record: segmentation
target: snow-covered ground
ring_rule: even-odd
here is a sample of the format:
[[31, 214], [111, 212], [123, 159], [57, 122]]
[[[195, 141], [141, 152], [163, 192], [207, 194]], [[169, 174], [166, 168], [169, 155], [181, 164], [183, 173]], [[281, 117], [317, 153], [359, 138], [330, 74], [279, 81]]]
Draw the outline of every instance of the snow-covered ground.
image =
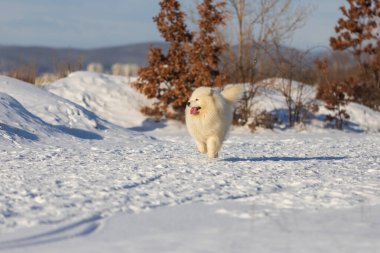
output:
[[[246, 129], [234, 129], [225, 143], [218, 159], [210, 160], [198, 153], [184, 126], [173, 122], [157, 123], [147, 120], [139, 111], [139, 107], [151, 103], [132, 89], [124, 78], [83, 72], [77, 72], [42, 89], [7, 77], [0, 78], [0, 252], [269, 252], [380, 252], [380, 155], [379, 114], [358, 105], [349, 105], [356, 114], [351, 117], [356, 123], [356, 130], [342, 132], [314, 127], [306, 130], [264, 131], [252, 134]], [[370, 114], [375, 115], [369, 120], [362, 120]], [[372, 122], [364, 127], [360, 122]], [[355, 131], [361, 126], [364, 132]], [[276, 108], [282, 106], [276, 101]]]

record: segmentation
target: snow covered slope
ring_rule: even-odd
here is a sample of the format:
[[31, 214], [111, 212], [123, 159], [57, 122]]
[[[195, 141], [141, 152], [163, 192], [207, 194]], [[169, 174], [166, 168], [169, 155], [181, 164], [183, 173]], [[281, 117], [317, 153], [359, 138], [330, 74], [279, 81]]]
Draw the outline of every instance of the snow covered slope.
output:
[[47, 136], [51, 135], [51, 133], [57, 132], [58, 129], [55, 129], [44, 122], [39, 118], [34, 115], [28, 111], [16, 100], [12, 97], [4, 93], [0, 93], [0, 136], [2, 136], [1, 141], [10, 140], [14, 141], [17, 139], [27, 139], [36, 141], [40, 139], [38, 135]]
[[[92, 138], [97, 139], [102, 138], [100, 134], [109, 127], [107, 122], [101, 119], [96, 115], [80, 106], [40, 88], [24, 82], [14, 79], [8, 77], [0, 76], [0, 89], [2, 101], [2, 109], [3, 113], [0, 116], [0, 122], [5, 125], [6, 124], [10, 127], [14, 127], [24, 130], [28, 128], [34, 129], [33, 134], [37, 136], [48, 136], [58, 132], [67, 134], [76, 137], [88, 139]], [[26, 137], [26, 135], [21, 134], [21, 137]], [[21, 128], [17, 125], [24, 126]], [[38, 140], [38, 137], [33, 138]]]
[[[288, 123], [288, 111], [286, 103], [286, 99], [283, 93], [290, 93], [293, 101], [301, 101], [305, 106], [312, 103], [318, 105], [319, 110], [309, 117], [311, 121], [305, 127], [310, 131], [320, 131], [326, 127], [325, 116], [333, 113], [324, 107], [324, 103], [315, 99], [316, 92], [315, 87], [295, 81], [291, 81], [286, 79], [276, 78], [270, 78], [262, 81], [259, 85], [264, 88], [259, 89], [257, 94], [254, 98], [252, 103], [254, 104], [253, 109], [258, 112], [265, 110], [268, 112], [273, 112], [284, 124]], [[344, 127], [345, 130], [359, 132], [380, 132], [380, 113], [360, 104], [354, 103], [349, 103], [345, 108], [350, 117]]]
[[133, 127], [141, 125], [145, 118], [140, 111], [142, 107], [147, 106], [153, 103], [130, 86], [130, 79], [119, 76], [112, 76], [98, 73], [80, 72], [76, 72], [71, 74], [66, 78], [57, 81], [45, 87], [49, 91], [59, 96], [67, 99], [75, 103], [80, 105], [106, 120], [120, 126], [127, 127]]

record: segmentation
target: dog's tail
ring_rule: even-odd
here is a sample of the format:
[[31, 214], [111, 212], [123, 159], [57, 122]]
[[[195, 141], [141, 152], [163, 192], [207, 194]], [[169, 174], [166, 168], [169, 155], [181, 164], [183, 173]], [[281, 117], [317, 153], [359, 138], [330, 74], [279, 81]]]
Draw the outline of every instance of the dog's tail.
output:
[[225, 87], [221, 93], [221, 94], [229, 103], [234, 104], [241, 98], [243, 94], [243, 90], [244, 86], [242, 84], [239, 84], [235, 85], [229, 85]]

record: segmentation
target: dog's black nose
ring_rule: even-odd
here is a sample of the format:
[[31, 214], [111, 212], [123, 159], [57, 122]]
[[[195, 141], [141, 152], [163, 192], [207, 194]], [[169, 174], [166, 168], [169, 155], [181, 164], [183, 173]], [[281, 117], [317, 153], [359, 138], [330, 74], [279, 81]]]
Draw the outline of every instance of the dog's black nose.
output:
[[189, 106], [190, 108], [191, 103], [189, 102], [187, 102], [187, 106]]

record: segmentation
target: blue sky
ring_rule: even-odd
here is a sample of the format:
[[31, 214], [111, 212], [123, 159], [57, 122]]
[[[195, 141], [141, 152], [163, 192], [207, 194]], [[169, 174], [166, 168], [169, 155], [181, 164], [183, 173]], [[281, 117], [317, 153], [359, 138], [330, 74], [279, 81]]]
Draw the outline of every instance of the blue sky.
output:
[[[120, 45], [141, 42], [162, 40], [161, 39], [151, 18], [159, 12], [158, 0], [0, 0], [0, 45], [38, 45], [56, 47], [68, 47], [91, 48]], [[339, 6], [345, 3], [345, 0], [321, 0], [317, 1], [307, 0], [299, 0], [304, 3], [311, 4], [316, 8], [304, 27], [296, 32], [291, 42], [292, 46], [304, 49], [315, 46], [327, 46], [329, 37], [334, 33], [334, 26], [340, 15]], [[184, 8], [189, 9], [193, 0], [182, 0]]]

